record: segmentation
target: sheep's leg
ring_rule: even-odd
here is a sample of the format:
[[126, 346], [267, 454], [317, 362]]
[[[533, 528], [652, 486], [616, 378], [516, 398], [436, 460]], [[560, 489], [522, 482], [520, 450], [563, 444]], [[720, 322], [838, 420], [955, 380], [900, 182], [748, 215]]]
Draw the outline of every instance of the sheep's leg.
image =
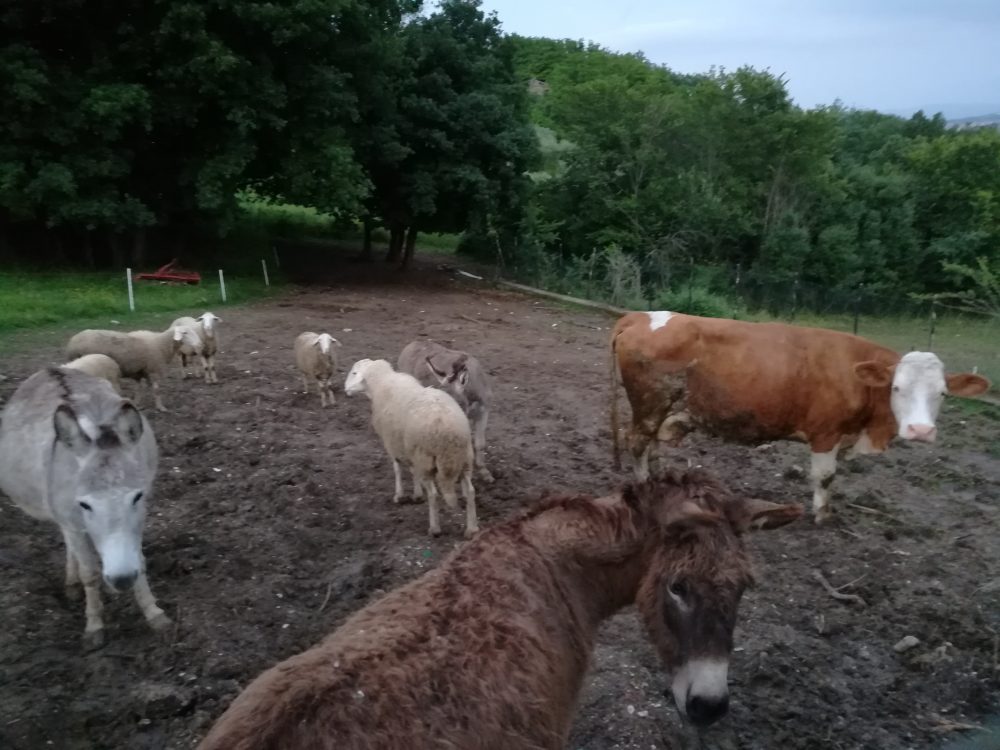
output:
[[326, 407], [327, 403], [327, 394], [325, 386], [325, 380], [318, 378], [316, 379], [317, 385], [317, 390], [319, 394], [321, 402], [321, 408]]
[[165, 413], [167, 410], [164, 405], [159, 392], [159, 386], [158, 379], [148, 375], [147, 380], [150, 386], [153, 396], [155, 407], [158, 410]]
[[302, 377], [304, 393], [309, 394], [309, 385], [307, 375], [303, 372]]
[[171, 621], [157, 604], [149, 586], [145, 570], [145, 562], [143, 558], [142, 568], [133, 587], [133, 593], [137, 604], [150, 627], [155, 630], [161, 630], [169, 625]]
[[100, 593], [101, 575], [101, 566], [95, 550], [85, 535], [81, 534], [68, 533], [65, 537], [71, 553], [77, 560], [80, 579], [84, 587], [85, 599], [86, 626], [83, 634], [86, 646], [95, 648], [104, 644], [103, 604]]
[[423, 487], [419, 477], [415, 471], [412, 472], [413, 490], [413, 499], [420, 502], [423, 498]]
[[466, 504], [466, 529], [465, 534], [467, 538], [471, 538], [479, 531], [475, 498], [475, 490], [472, 481], [471, 471], [465, 471], [461, 479], [461, 486], [462, 494]]
[[458, 496], [456, 490], [456, 479], [452, 476], [442, 476], [439, 472], [438, 477], [438, 485], [447, 507], [454, 509], [458, 507]]
[[437, 491], [435, 487], [433, 479], [429, 477], [425, 477], [422, 481], [427, 496], [429, 513], [429, 533], [435, 537], [440, 536], [441, 530], [439, 519], [437, 500]]
[[474, 443], [475, 461], [479, 476], [484, 482], [490, 483], [494, 481], [494, 477], [486, 466], [485, 452], [486, 444], [485, 434], [488, 418], [488, 412], [484, 412], [480, 414], [473, 427], [474, 433]]
[[187, 356], [182, 351], [179, 355], [179, 364], [181, 371], [182, 375], [182, 379], [186, 379], [188, 376], [188, 363]]
[[335, 398], [333, 385], [332, 380], [332, 375], [325, 380], [325, 389], [327, 393], [328, 402], [331, 406], [335, 404]]
[[404, 495], [402, 479], [402, 467], [399, 461], [393, 458], [392, 460], [395, 477], [395, 489], [393, 501], [398, 504], [403, 499]]
[[201, 375], [203, 376], [206, 383], [207, 384], [212, 382], [211, 375], [210, 367], [209, 358], [202, 354], [200, 357], [200, 361], [202, 370]]
[[65, 592], [68, 599], [74, 601], [79, 599], [81, 595], [81, 591], [78, 587], [80, 580], [79, 565], [76, 557], [73, 551], [72, 543], [68, 530], [62, 529], [66, 549]]

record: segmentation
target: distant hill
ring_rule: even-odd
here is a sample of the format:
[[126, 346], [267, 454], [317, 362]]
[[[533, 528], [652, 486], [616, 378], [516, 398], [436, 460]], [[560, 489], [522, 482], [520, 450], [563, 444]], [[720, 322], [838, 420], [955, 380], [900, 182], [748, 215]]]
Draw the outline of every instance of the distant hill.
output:
[[955, 129], [967, 129], [985, 127], [992, 127], [1000, 130], [1000, 113], [993, 113], [982, 115], [948, 120], [948, 126]]

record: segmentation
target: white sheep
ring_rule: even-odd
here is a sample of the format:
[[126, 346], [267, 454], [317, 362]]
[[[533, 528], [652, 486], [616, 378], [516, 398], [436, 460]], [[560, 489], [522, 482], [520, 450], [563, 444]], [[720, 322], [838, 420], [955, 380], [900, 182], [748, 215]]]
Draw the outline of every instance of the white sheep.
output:
[[93, 376], [105, 379], [110, 383], [117, 394], [121, 396], [121, 369], [115, 360], [103, 354], [96, 353], [83, 355], [61, 366], [63, 367], [78, 370]]
[[336, 347], [342, 346], [338, 340], [326, 333], [303, 332], [295, 338], [294, 349], [296, 364], [302, 375], [305, 392], [309, 393], [309, 379], [316, 381], [321, 401], [321, 407], [335, 404], [335, 399], [332, 384], [332, 380], [337, 368]]
[[423, 386], [411, 375], [394, 371], [387, 360], [362, 359], [354, 364], [345, 382], [345, 392], [349, 395], [364, 393], [371, 399], [373, 425], [393, 463], [395, 478], [394, 501], [398, 503], [404, 495], [402, 483], [402, 465], [408, 465], [412, 472], [414, 498], [418, 500], [426, 493], [428, 502], [430, 535], [437, 536], [441, 533], [437, 504], [437, 490], [441, 492], [449, 508], [458, 507], [456, 483], [460, 481], [462, 494], [466, 502], [466, 536], [470, 537], [478, 532], [478, 526], [472, 477], [474, 451], [469, 421], [456, 401], [449, 394], [437, 389]]
[[216, 329], [216, 324], [222, 322], [222, 319], [210, 312], [205, 312], [197, 319], [186, 316], [177, 319], [170, 325], [193, 327], [201, 340], [201, 348], [196, 348], [186, 344], [182, 345], [178, 352], [180, 360], [183, 379], [189, 375], [189, 363], [195, 356], [199, 357], [203, 375], [206, 383], [218, 383], [215, 361], [215, 357], [218, 351], [218, 341]]
[[152, 392], [156, 408], [161, 411], [166, 411], [159, 393], [159, 380], [176, 351], [184, 344], [197, 348], [202, 346], [196, 330], [188, 326], [172, 326], [163, 332], [137, 331], [126, 333], [114, 331], [89, 329], [76, 334], [69, 341], [66, 352], [69, 359], [74, 359], [87, 354], [103, 354], [114, 360], [120, 368], [122, 377], [147, 382]]

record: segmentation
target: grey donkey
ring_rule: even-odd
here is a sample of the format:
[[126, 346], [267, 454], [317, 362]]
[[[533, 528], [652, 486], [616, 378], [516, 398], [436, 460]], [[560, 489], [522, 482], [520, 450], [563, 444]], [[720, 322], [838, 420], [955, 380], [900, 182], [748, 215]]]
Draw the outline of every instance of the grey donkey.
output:
[[35, 373], [18, 388], [4, 408], [0, 425], [0, 488], [24, 513], [59, 524], [66, 546], [66, 587], [69, 598], [78, 597], [77, 583], [82, 583], [86, 601], [85, 643], [93, 648], [104, 643], [103, 605], [100, 592], [101, 578], [115, 592], [132, 589], [137, 603], [149, 625], [159, 631], [171, 622], [157, 605], [146, 578], [142, 539], [147, 504], [150, 500], [158, 456], [156, 439], [150, 425], [131, 402], [119, 396], [106, 380], [67, 368], [50, 368]]
[[486, 466], [485, 450], [486, 446], [486, 431], [492, 399], [492, 391], [489, 379], [479, 361], [473, 356], [463, 351], [449, 349], [431, 340], [417, 340], [406, 345], [399, 356], [396, 369], [414, 376], [425, 386], [435, 386], [450, 394], [462, 408], [469, 420], [474, 442], [475, 464], [479, 478], [486, 482], [492, 482], [494, 478]]

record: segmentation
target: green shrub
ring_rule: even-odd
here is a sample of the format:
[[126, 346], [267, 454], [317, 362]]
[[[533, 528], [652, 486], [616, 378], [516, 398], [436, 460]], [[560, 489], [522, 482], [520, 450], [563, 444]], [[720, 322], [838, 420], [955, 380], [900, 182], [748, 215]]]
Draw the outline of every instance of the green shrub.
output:
[[661, 290], [654, 298], [656, 309], [665, 310], [706, 317], [739, 319], [745, 316], [747, 310], [738, 302], [728, 298], [721, 294], [710, 291], [704, 287], [694, 286], [689, 289], [685, 287], [677, 290]]

